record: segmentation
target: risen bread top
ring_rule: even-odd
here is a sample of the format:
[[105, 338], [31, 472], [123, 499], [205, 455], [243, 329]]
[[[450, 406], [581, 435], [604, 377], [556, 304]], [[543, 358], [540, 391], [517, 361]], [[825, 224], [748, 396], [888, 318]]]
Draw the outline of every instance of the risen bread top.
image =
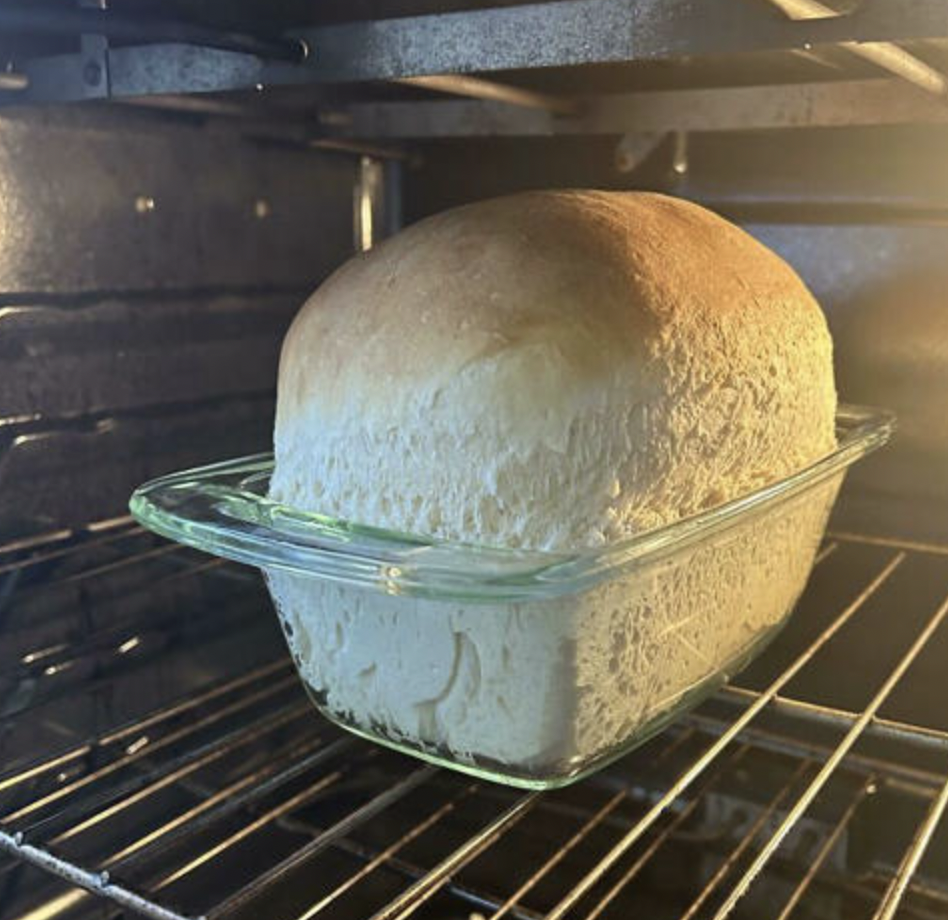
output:
[[527, 193], [462, 207], [425, 219], [342, 266], [308, 299], [285, 338], [280, 366], [271, 497], [296, 507], [371, 525], [470, 542], [557, 550], [594, 546], [694, 513], [795, 472], [833, 447], [835, 402], [831, 342], [822, 311], [799, 278], [779, 257], [729, 222], [694, 204], [656, 194], [561, 191]]

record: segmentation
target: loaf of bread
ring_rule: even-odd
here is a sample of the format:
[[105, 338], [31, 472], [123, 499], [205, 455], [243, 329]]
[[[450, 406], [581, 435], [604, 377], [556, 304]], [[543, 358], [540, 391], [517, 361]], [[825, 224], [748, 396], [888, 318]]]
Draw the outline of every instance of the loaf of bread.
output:
[[286, 336], [280, 366], [272, 495], [299, 508], [392, 529], [493, 545], [558, 550], [594, 546], [697, 512], [795, 471], [833, 446], [835, 401], [830, 339], [822, 312], [802, 282], [781, 259], [738, 228], [692, 203], [652, 194], [569, 191], [525, 194], [467, 206], [424, 220], [340, 268], [307, 302]]
[[[594, 548], [707, 509], [797, 471], [833, 448], [835, 401], [830, 337], [821, 310], [798, 277], [780, 258], [735, 226], [696, 205], [656, 194], [563, 191], [530, 193], [470, 205], [424, 220], [341, 267], [306, 303], [286, 336], [280, 366], [271, 497], [290, 506], [364, 524], [474, 544], [563, 551]], [[505, 773], [565, 775], [620, 748], [624, 738], [658, 719], [696, 686], [733, 664], [786, 615], [805, 581], [832, 496], [792, 503], [779, 520], [753, 523], [635, 580], [607, 583], [578, 596], [518, 605], [404, 598], [272, 571], [269, 583], [301, 672], [324, 710], [347, 724], [390, 741], [475, 766], [500, 765]]]

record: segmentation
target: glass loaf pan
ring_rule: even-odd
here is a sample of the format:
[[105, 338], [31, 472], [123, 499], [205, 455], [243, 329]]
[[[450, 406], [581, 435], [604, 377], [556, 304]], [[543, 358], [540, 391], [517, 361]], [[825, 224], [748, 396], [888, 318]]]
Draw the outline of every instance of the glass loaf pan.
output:
[[266, 498], [273, 456], [259, 455], [166, 476], [140, 487], [131, 498], [130, 510], [143, 525], [173, 540], [263, 569], [299, 673], [314, 703], [324, 715], [353, 732], [419, 757], [489, 779], [528, 788], [551, 788], [579, 779], [646, 740], [738, 672], [780, 630], [805, 584], [847, 466], [888, 440], [893, 417], [878, 410], [845, 406], [837, 414], [838, 449], [796, 474], [706, 512], [599, 549], [563, 554], [462, 545], [357, 525], [285, 507]]

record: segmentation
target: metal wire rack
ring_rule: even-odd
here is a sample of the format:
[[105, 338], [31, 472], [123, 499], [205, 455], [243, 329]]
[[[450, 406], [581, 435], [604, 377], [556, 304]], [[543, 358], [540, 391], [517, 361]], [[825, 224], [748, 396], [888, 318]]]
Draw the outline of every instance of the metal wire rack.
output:
[[[824, 544], [810, 585], [781, 641], [733, 684], [654, 741], [587, 781], [554, 793], [527, 794], [430, 767], [348, 736], [313, 714], [280, 644], [255, 574], [159, 542], [123, 518], [82, 532], [0, 549], [0, 910], [2, 920], [141, 915], [162, 920], [460, 917], [518, 918], [678, 917], [936, 918], [948, 916], [948, 723], [936, 695], [948, 614], [948, 547], [836, 533]], [[142, 691], [142, 674], [166, 673], [159, 690]], [[230, 667], [212, 673], [203, 658], [220, 661], [225, 642]]]

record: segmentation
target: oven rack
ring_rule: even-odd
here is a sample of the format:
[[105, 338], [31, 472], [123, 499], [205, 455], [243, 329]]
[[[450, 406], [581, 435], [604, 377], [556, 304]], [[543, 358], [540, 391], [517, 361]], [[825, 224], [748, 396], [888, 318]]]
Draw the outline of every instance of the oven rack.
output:
[[[22, 759], [0, 771], [0, 919], [139, 915], [164, 920], [370, 916], [378, 920], [427, 916], [514, 917], [523, 920], [624, 916], [632, 906], [655, 904], [654, 917], [793, 916], [807, 916], [810, 902], [837, 904], [839, 916], [930, 920], [948, 914], [948, 891], [926, 864], [945, 860], [948, 795], [948, 729], [885, 711], [905, 693], [934, 643], [945, 640], [948, 611], [948, 547], [837, 532], [829, 538], [786, 637], [731, 686], [649, 744], [587, 781], [556, 793], [523, 793], [434, 768], [351, 737], [316, 717], [279, 646], [253, 667], [223, 674], [133, 719], [70, 738], [34, 760]], [[215, 636], [222, 624], [239, 635], [261, 616], [273, 620], [251, 572], [156, 540], [125, 518], [77, 534], [63, 533], [0, 548], [0, 597], [32, 597], [78, 587], [95, 597], [94, 583], [146, 566], [163, 567], [162, 579], [183, 582], [230, 583], [252, 597], [251, 611], [205, 610]], [[912, 630], [855, 681], [871, 688], [860, 707], [796, 696], [794, 685], [843, 642], [857, 648], [864, 623], [895, 612]], [[101, 673], [89, 680], [107, 688], [117, 680], [102, 657], [122, 657], [144, 626], [134, 619], [93, 630], [81, 643], [21, 654], [13, 670], [40, 666], [51, 680], [93, 655]], [[70, 685], [2, 712], [3, 733], [70, 697]], [[695, 877], [676, 876], [680, 905], [655, 902], [656, 878], [683, 863]], [[880, 843], [860, 863], [856, 829]], [[191, 613], [186, 641], [200, 643], [208, 632]], [[166, 652], [164, 643], [130, 667], [148, 668]], [[161, 630], [177, 629], [172, 615]]]
[[[457, 0], [432, 13], [429, 3], [390, 2], [382, 18], [361, 19], [358, 8], [344, 14], [314, 8], [306, 15], [297, 4], [268, 4], [266, 11], [243, 10], [244, 28], [96, 9], [0, 9], [0, 35], [29, 36], [31, 54], [16, 54], [16, 68], [0, 75], [0, 105], [116, 98], [193, 114], [294, 122], [292, 134], [298, 139], [357, 151], [365, 139], [498, 135], [617, 134], [894, 123], [944, 124], [947, 25], [941, 0], [863, 0], [768, 0], [644, 3], [633, 0], [544, 0], [488, 6]], [[657, 92], [602, 92], [601, 74], [623, 66], [635, 68]], [[310, 91], [307, 97], [328, 105], [314, 124], [304, 110], [271, 99], [283, 87]], [[593, 70], [590, 91], [563, 91], [562, 71]], [[208, 93], [237, 93], [230, 99], [205, 98]], [[339, 87], [352, 98], [340, 107]], [[722, 88], [722, 63], [730, 75]]]

